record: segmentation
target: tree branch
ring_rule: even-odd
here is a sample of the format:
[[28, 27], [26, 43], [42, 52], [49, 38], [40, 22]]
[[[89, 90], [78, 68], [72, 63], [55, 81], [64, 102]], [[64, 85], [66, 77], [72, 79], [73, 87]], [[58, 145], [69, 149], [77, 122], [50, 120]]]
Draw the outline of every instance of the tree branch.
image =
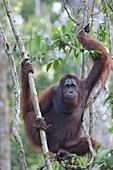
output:
[[64, 1], [64, 9], [65, 9], [67, 13], [69, 18], [77, 25], [79, 26], [79, 22], [78, 24], [71, 16], [66, 6], [66, 4], [65, 0]]
[[89, 107], [93, 102], [94, 104], [94, 102], [102, 91], [104, 87], [106, 82], [102, 83], [102, 84], [100, 88], [93, 98], [88, 102], [85, 108], [85, 112], [87, 109], [88, 107], [89, 109]]
[[113, 4], [112, 0], [110, 2], [106, 1], [107, 4], [111, 11], [113, 12], [113, 6], [112, 2]]
[[[28, 57], [25, 50], [24, 44], [22, 40], [16, 25], [16, 23], [13, 12], [11, 7], [10, 2], [9, 0], [3, 0], [4, 2], [5, 7], [7, 14], [8, 17], [13, 31], [15, 37], [19, 48], [20, 50], [21, 55], [25, 58], [29, 58]], [[36, 117], [42, 117], [41, 112], [39, 106], [38, 100], [37, 98], [37, 94], [34, 81], [32, 73], [29, 73], [28, 76], [29, 82], [31, 93], [33, 105], [35, 111]], [[43, 153], [46, 164], [46, 166], [47, 170], [52, 170], [51, 161], [50, 163], [49, 156], [49, 152], [47, 144], [46, 135], [44, 131], [40, 130], [40, 135]]]
[[92, 10], [91, 19], [91, 28], [93, 25], [93, 15], [92, 15], [94, 11], [95, 1], [96, 0], [93, 0]]
[[109, 43], [109, 50], [111, 54], [113, 50], [112, 49], [112, 45], [111, 47], [112, 43], [112, 41], [111, 34], [112, 36], [111, 29], [111, 25], [109, 13], [108, 9], [108, 5], [106, 0], [103, 0], [103, 1], [105, 5], [106, 16], [105, 14], [106, 18], [106, 22], [108, 27], [108, 31]]
[[26, 162], [25, 155], [22, 142], [17, 130], [18, 128], [19, 121], [20, 109], [20, 88], [18, 79], [18, 75], [16, 69], [13, 55], [8, 42], [6, 37], [5, 36], [1, 23], [0, 21], [0, 33], [3, 45], [4, 45], [4, 48], [9, 60], [11, 72], [12, 73], [12, 77], [14, 86], [14, 111], [15, 109], [14, 113], [15, 113], [14, 115], [13, 126], [12, 130], [13, 128], [13, 135], [18, 145], [20, 154], [20, 161], [22, 169], [22, 170], [26, 170], [27, 168]]
[[65, 45], [66, 47], [66, 45], [73, 49], [73, 50], [77, 51], [77, 48], [71, 43], [70, 43], [63, 41], [60, 39], [61, 44]]
[[89, 133], [88, 132], [86, 126], [86, 122], [85, 124], [86, 120], [85, 113], [84, 111], [83, 119], [83, 123], [82, 124], [84, 131], [88, 144], [90, 151], [91, 157], [90, 162], [87, 162], [89, 163], [85, 166], [90, 167], [94, 159], [94, 152], [92, 144]]

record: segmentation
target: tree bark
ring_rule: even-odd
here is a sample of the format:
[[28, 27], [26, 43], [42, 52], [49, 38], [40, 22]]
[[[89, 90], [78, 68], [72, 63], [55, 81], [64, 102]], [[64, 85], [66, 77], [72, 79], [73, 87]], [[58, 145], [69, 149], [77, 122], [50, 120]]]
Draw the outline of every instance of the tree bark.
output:
[[8, 170], [12, 169], [10, 167], [10, 141], [9, 124], [8, 112], [7, 99], [7, 84], [6, 82], [7, 76], [5, 64], [5, 57], [3, 57], [2, 50], [2, 46], [0, 42], [0, 169], [4, 170]]

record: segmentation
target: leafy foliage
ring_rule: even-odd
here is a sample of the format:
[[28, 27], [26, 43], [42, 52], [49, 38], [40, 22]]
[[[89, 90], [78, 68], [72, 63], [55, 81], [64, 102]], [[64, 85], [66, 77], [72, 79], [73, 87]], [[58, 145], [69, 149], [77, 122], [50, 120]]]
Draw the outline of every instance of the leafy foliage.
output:
[[105, 42], [106, 38], [106, 37], [108, 34], [108, 32], [107, 32], [105, 23], [101, 23], [99, 26], [98, 32], [97, 33], [97, 37], [99, 41], [104, 42]]
[[[59, 80], [61, 76], [67, 73], [80, 72], [81, 66], [80, 55], [83, 53], [87, 61], [89, 53], [91, 53], [96, 57], [98, 50], [93, 51], [85, 50], [81, 47], [80, 43], [77, 42], [75, 36], [76, 36], [77, 28], [76, 24], [72, 22], [68, 17], [64, 23], [60, 19], [60, 14], [56, 14], [53, 12], [49, 11], [52, 6], [54, 2], [53, 0], [44, 0], [40, 2], [43, 7], [43, 14], [37, 17], [35, 14], [35, 1], [25, 0], [27, 1], [18, 1], [16, 0], [12, 2], [17, 16], [21, 16], [24, 22], [18, 26], [21, 32], [22, 37], [25, 44], [26, 49], [31, 61], [33, 62], [33, 66], [36, 71], [34, 76], [38, 92], [43, 89]], [[21, 137], [23, 142], [27, 160], [28, 168], [29, 170], [36, 169], [37, 165], [44, 161], [40, 153], [38, 154], [30, 150], [25, 138], [23, 130], [23, 125], [20, 121], [19, 129], [19, 133]], [[93, 163], [93, 166], [97, 165], [100, 166], [100, 170], [107, 170], [113, 167], [113, 150], [105, 149], [98, 152]], [[11, 149], [12, 153], [11, 160], [11, 164], [13, 170], [19, 170], [21, 169], [19, 161], [19, 155], [17, 151], [17, 146], [14, 140], [11, 139]], [[103, 22], [99, 24], [97, 35], [98, 40], [103, 42], [107, 40], [108, 29], [106, 28], [106, 24]], [[9, 104], [10, 112], [13, 112], [13, 107], [12, 103], [13, 94], [11, 82], [11, 78], [8, 73], [8, 84]], [[87, 162], [87, 157], [80, 158], [73, 154], [74, 158], [74, 163], [78, 162], [80, 166], [81, 164]], [[19, 73], [19, 66], [20, 56], [18, 47], [14, 53], [17, 67]], [[111, 94], [106, 100], [110, 105], [112, 109], [112, 118], [113, 116], [113, 95]], [[14, 40], [13, 36], [9, 35], [10, 34], [9, 27], [7, 27], [7, 33], [10, 41], [14, 46]], [[53, 163], [53, 170], [59, 170], [64, 169], [57, 163]], [[77, 14], [78, 16], [83, 12], [83, 7], [78, 8]], [[112, 121], [111, 128], [109, 128], [110, 133], [113, 133], [113, 119]], [[13, 118], [10, 115], [10, 125]], [[48, 19], [49, 14], [50, 18]], [[71, 48], [74, 46], [75, 48]], [[111, 1], [108, 2], [111, 3]]]
[[112, 162], [113, 158], [113, 150], [108, 149], [104, 149], [100, 151], [99, 151], [96, 157], [95, 156], [94, 165], [97, 164], [98, 164], [98, 165], [100, 168], [100, 170], [106, 170], [104, 169], [108, 170], [113, 168], [113, 160]]

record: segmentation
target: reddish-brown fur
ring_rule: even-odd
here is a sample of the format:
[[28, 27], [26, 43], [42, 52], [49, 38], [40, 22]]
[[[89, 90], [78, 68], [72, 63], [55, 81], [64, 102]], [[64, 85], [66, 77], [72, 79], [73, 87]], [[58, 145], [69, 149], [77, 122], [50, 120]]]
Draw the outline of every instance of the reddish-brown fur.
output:
[[[102, 52], [103, 56], [104, 54], [104, 59], [106, 60], [104, 64], [104, 68], [100, 77], [102, 81], [103, 81], [107, 80], [109, 72], [109, 71], [111, 68], [111, 64], [110, 55], [111, 57], [110, 53], [108, 53], [106, 49], [103, 45], [103, 44], [95, 40], [88, 36], [87, 32], [86, 34], [84, 30], [83, 30], [81, 31], [77, 34], [77, 38], [80, 43], [81, 43], [84, 48], [87, 48], [91, 50], [97, 50], [101, 52]], [[79, 31], [81, 29], [80, 27]]]
[[[109, 71], [110, 63], [110, 55], [106, 51], [104, 46], [98, 42], [92, 39], [82, 31], [78, 33], [77, 38], [82, 44], [84, 47], [92, 49], [97, 49], [102, 52], [102, 54], [98, 54], [98, 58], [96, 59], [94, 64], [88, 76], [85, 80], [80, 80], [74, 75], [69, 75], [63, 76], [60, 81], [59, 85], [54, 85], [50, 87], [41, 93], [39, 97], [39, 103], [41, 111], [47, 125], [52, 125], [46, 130], [48, 146], [51, 152], [57, 153], [61, 151], [71, 153], [75, 153], [79, 155], [83, 155], [89, 151], [89, 148], [85, 137], [81, 137], [82, 121], [82, 117], [85, 106], [91, 91], [102, 74]], [[34, 123], [36, 118], [33, 107], [31, 97], [27, 76], [30, 71], [33, 72], [32, 68], [30, 64], [26, 62], [22, 62], [21, 71], [22, 94], [21, 100], [21, 104], [22, 112], [25, 128], [25, 132], [29, 141], [33, 146], [38, 147], [40, 144], [40, 140], [38, 131], [33, 127], [33, 123]], [[79, 88], [76, 99], [73, 102], [66, 99], [65, 100], [65, 96], [62, 96], [62, 89], [65, 82], [68, 78], [75, 79], [76, 82]], [[91, 137], [91, 140], [94, 148], [96, 144], [96, 139]]]

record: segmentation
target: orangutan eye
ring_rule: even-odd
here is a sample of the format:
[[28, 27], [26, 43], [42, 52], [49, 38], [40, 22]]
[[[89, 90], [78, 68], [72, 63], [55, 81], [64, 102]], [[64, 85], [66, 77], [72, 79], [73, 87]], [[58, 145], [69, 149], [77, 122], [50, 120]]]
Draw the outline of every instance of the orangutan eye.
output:
[[66, 84], [65, 87], [68, 88], [70, 87], [70, 84]]
[[76, 85], [74, 84], [71, 85], [72, 88], [76, 88]]

